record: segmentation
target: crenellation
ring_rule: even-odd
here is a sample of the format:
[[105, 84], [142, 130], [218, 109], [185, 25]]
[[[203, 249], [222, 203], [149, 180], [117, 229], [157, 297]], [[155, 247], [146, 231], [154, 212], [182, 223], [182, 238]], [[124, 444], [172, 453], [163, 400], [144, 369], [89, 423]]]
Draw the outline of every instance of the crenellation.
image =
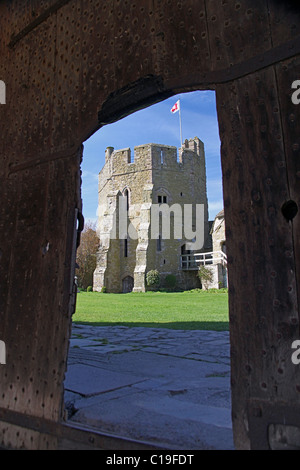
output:
[[135, 171], [140, 171], [145, 169], [146, 168], [151, 168], [152, 165], [151, 160], [151, 149], [149, 145], [141, 145], [139, 146], [135, 146], [134, 149], [134, 153]]
[[129, 173], [134, 173], [148, 169], [157, 169], [161, 171], [167, 170], [180, 171], [178, 170], [186, 171], [188, 165], [191, 167], [204, 162], [204, 144], [200, 139], [195, 138], [188, 140], [186, 139], [183, 145], [179, 150], [179, 159], [177, 156], [177, 148], [174, 146], [170, 146], [162, 144], [156, 144], [152, 143], [136, 146], [134, 148], [134, 159], [130, 148], [115, 150], [114, 147], [107, 147], [105, 154], [105, 165], [100, 173], [103, 181], [113, 175], [121, 175]]
[[195, 152], [190, 149], [183, 149], [183, 151], [181, 153], [180, 163], [182, 164], [181, 166], [182, 170], [186, 170], [185, 166], [192, 166], [195, 164], [199, 163], [199, 159], [197, 158], [195, 158]]
[[177, 162], [177, 151], [176, 147], [158, 144], [149, 144], [150, 149], [152, 157], [152, 167], [162, 170], [166, 167], [175, 167]]
[[200, 156], [199, 149], [199, 147], [200, 139], [196, 137], [193, 139], [189, 139], [188, 144], [188, 149], [193, 151], [194, 152], [198, 155]]
[[202, 160], [202, 158], [205, 159], [204, 148], [204, 143], [199, 139], [195, 142], [197, 142], [197, 153], [200, 157]]
[[131, 149], [129, 148], [123, 148], [125, 149], [115, 150], [114, 151], [111, 156], [113, 173], [115, 173], [127, 171], [128, 165], [131, 164]]
[[105, 153], [105, 161], [108, 162], [108, 160], [109, 160], [111, 156], [114, 151], [114, 147], [107, 147]]

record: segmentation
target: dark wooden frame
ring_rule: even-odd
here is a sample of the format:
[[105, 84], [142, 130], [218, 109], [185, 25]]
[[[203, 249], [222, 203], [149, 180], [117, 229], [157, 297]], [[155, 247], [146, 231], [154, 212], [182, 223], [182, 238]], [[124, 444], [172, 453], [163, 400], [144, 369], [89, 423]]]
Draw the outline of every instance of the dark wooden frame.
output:
[[[2, 447], [37, 448], [55, 447], [55, 441], [45, 439], [29, 425], [21, 428], [5, 415], [6, 410], [60, 424], [63, 418], [63, 389], [74, 300], [75, 253], [79, 238], [76, 227], [81, 219], [80, 168], [83, 142], [100, 127], [148, 105], [178, 93], [200, 89], [215, 89], [220, 130], [229, 281], [233, 428], [236, 448], [253, 448], [261, 445], [254, 439], [258, 416], [264, 418], [265, 402], [272, 403], [273, 409], [293, 409], [299, 401], [300, 386], [299, 369], [290, 361], [292, 340], [299, 338], [299, 281], [300, 261], [299, 212], [289, 221], [283, 207], [290, 200], [299, 208], [300, 152], [298, 107], [291, 100], [293, 81], [300, 78], [300, 59], [299, 13], [286, 2], [251, 0], [238, 1], [222, 0], [142, 0], [135, 2], [114, 0], [89, 2], [74, 0], [43, 2], [14, 0], [0, 2], [0, 79], [5, 82], [7, 93], [6, 105], [0, 105], [0, 182], [0, 339], [6, 342], [7, 366], [0, 366]], [[254, 411], [249, 404], [260, 403]]]

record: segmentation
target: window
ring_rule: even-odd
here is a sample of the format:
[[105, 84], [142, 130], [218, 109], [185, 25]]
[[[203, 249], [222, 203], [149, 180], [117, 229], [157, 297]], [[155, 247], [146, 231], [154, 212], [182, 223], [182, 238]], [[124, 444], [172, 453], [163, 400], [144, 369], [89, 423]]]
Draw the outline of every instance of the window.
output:
[[126, 198], [126, 206], [128, 212], [129, 209], [129, 191], [126, 189], [124, 193], [124, 197]]
[[126, 239], [128, 238], [124, 239], [124, 257], [127, 258], [128, 256], [128, 239]]
[[162, 249], [162, 242], [161, 235], [159, 235], [157, 239], [157, 250], [159, 253]]
[[165, 205], [167, 202], [167, 196], [158, 195], [157, 200], [158, 200], [158, 204], [164, 203]]

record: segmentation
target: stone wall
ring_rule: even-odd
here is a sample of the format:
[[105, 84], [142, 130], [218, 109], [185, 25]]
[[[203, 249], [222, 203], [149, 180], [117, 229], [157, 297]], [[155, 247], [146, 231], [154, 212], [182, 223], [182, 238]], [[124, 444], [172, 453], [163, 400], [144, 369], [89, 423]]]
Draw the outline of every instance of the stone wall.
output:
[[212, 236], [213, 250], [214, 252], [223, 251], [226, 253], [226, 245], [225, 224], [224, 211], [222, 210], [216, 215], [212, 228], [211, 232]]
[[213, 255], [214, 260], [214, 264], [208, 267], [212, 272], [213, 276], [213, 280], [209, 283], [208, 288], [217, 288], [228, 287], [227, 274], [227, 270], [226, 266], [221, 263], [219, 258], [220, 258], [219, 252], [223, 251], [226, 255], [226, 244], [225, 225], [224, 210], [221, 210], [216, 216], [212, 225], [211, 231]]
[[225, 287], [226, 289], [227, 285], [227, 270], [225, 266], [220, 263], [215, 263], [217, 264], [208, 265], [207, 268], [211, 271], [212, 275], [212, 281], [207, 283], [207, 288], [210, 289], [214, 288], [215, 289], [219, 289]]
[[[134, 148], [134, 156], [129, 148], [117, 150], [109, 146], [106, 151], [106, 162], [99, 175], [98, 235], [100, 239], [97, 267], [94, 274], [94, 290], [100, 291], [105, 286], [108, 292], [122, 292], [122, 280], [129, 275], [134, 279], [133, 291], [145, 291], [147, 287], [145, 283], [146, 273], [152, 269], [159, 269], [163, 285], [167, 274], [174, 274], [177, 280], [176, 287], [187, 289], [199, 286], [199, 281], [195, 273], [183, 272], [180, 267], [180, 258], [183, 247], [187, 240], [183, 229], [181, 238], [174, 237], [174, 217], [172, 212], [170, 218], [170, 239], [162, 239], [160, 243], [155, 239], [151, 239], [151, 227], [150, 218], [152, 204], [167, 203], [170, 207], [175, 204], [181, 209], [182, 218], [184, 204], [193, 204], [193, 217], [191, 230], [196, 231], [195, 204], [204, 204], [204, 222], [205, 240], [208, 236], [208, 210], [204, 145], [196, 136], [194, 139], [186, 140], [177, 153], [176, 147], [156, 144], [141, 145]], [[114, 222], [118, 227], [118, 199], [120, 195], [128, 195], [128, 221], [134, 228], [134, 239], [129, 234], [128, 241], [110, 238], [114, 229]]]

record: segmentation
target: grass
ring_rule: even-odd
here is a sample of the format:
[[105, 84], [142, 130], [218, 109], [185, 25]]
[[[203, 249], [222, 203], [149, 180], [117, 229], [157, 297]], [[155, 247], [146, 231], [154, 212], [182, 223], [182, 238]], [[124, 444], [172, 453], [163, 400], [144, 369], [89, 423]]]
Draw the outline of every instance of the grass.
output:
[[190, 330], [208, 330], [223, 331], [229, 329], [228, 314], [228, 293], [221, 291], [196, 291], [191, 291], [171, 293], [165, 292], [155, 292], [120, 294], [106, 294], [94, 292], [78, 292], [76, 311], [73, 317], [73, 322], [100, 326], [115, 325], [121, 325], [131, 327], [148, 327]]

